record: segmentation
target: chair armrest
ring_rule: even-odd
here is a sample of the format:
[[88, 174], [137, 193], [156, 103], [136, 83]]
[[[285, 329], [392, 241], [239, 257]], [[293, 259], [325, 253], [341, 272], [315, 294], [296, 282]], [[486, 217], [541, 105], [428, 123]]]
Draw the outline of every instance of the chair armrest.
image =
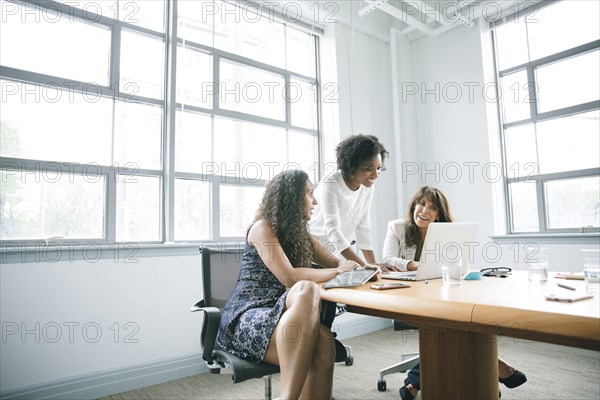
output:
[[204, 311], [204, 317], [201, 335], [201, 342], [203, 349], [202, 358], [207, 362], [211, 362], [216, 358], [212, 355], [215, 348], [216, 339], [220, 323], [221, 311], [215, 307], [201, 307], [204, 303], [204, 301], [200, 301], [190, 308], [192, 312], [199, 311]]
[[203, 308], [205, 307], [205, 301], [203, 300], [201, 300], [199, 301], [191, 307], [190, 311], [192, 312], [199, 311]]
[[223, 361], [225, 365], [229, 366], [232, 370], [232, 374], [231, 378], [234, 383], [239, 383], [249, 379], [261, 378], [266, 375], [276, 374], [280, 372], [279, 366], [264, 362], [256, 363], [240, 358], [232, 354], [222, 350], [215, 350], [216, 359]]

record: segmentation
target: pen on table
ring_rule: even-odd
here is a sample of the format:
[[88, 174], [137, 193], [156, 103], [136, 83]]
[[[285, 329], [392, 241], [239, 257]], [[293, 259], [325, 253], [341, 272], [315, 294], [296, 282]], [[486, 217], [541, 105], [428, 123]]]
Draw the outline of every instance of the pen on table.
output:
[[557, 285], [562, 288], [574, 291], [576, 290], [576, 288], [566, 285], [559, 283]]

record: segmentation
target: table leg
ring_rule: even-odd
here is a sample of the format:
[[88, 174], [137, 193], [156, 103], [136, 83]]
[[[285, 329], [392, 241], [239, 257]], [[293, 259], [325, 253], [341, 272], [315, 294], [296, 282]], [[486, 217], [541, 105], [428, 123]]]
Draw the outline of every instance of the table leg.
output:
[[425, 400], [434, 399], [498, 399], [497, 337], [494, 330], [493, 334], [484, 327], [475, 327], [459, 329], [458, 324], [449, 323], [424, 323], [419, 326], [421, 377], [421, 398]]

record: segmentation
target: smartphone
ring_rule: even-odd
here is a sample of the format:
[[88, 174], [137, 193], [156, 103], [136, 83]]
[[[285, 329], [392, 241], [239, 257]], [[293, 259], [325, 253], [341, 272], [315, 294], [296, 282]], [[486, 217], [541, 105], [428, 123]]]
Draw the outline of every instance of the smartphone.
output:
[[545, 299], [549, 301], [568, 302], [574, 302], [583, 300], [593, 298], [593, 295], [589, 294], [585, 293], [587, 294], [562, 294], [558, 295], [552, 294], [546, 295]]
[[411, 285], [407, 283], [387, 283], [385, 284], [375, 284], [370, 286], [372, 289], [381, 290], [395, 289], [402, 288], [406, 288], [411, 287]]

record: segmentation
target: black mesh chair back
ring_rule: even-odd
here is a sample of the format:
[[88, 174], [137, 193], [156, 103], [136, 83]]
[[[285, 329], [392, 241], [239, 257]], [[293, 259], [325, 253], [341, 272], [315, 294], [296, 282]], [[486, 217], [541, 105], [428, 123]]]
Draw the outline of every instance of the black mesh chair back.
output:
[[237, 281], [240, 268], [242, 253], [242, 248], [216, 249], [212, 249], [204, 246], [200, 251], [202, 255], [202, 272], [204, 296], [205, 305], [215, 307], [221, 309], [225, 304]]
[[202, 256], [202, 285], [205, 297], [193, 306], [191, 311], [202, 311], [204, 315], [201, 336], [202, 356], [211, 373], [219, 374], [222, 368], [227, 368], [232, 371], [232, 383], [238, 383], [249, 379], [265, 377], [265, 399], [271, 399], [271, 388], [270, 375], [279, 372], [279, 367], [265, 362], [257, 364], [237, 357], [221, 348], [216, 341], [221, 315], [221, 309], [225, 304], [237, 281], [243, 250], [242, 246], [224, 248], [220, 247], [211, 247], [205, 246], [200, 249]]

